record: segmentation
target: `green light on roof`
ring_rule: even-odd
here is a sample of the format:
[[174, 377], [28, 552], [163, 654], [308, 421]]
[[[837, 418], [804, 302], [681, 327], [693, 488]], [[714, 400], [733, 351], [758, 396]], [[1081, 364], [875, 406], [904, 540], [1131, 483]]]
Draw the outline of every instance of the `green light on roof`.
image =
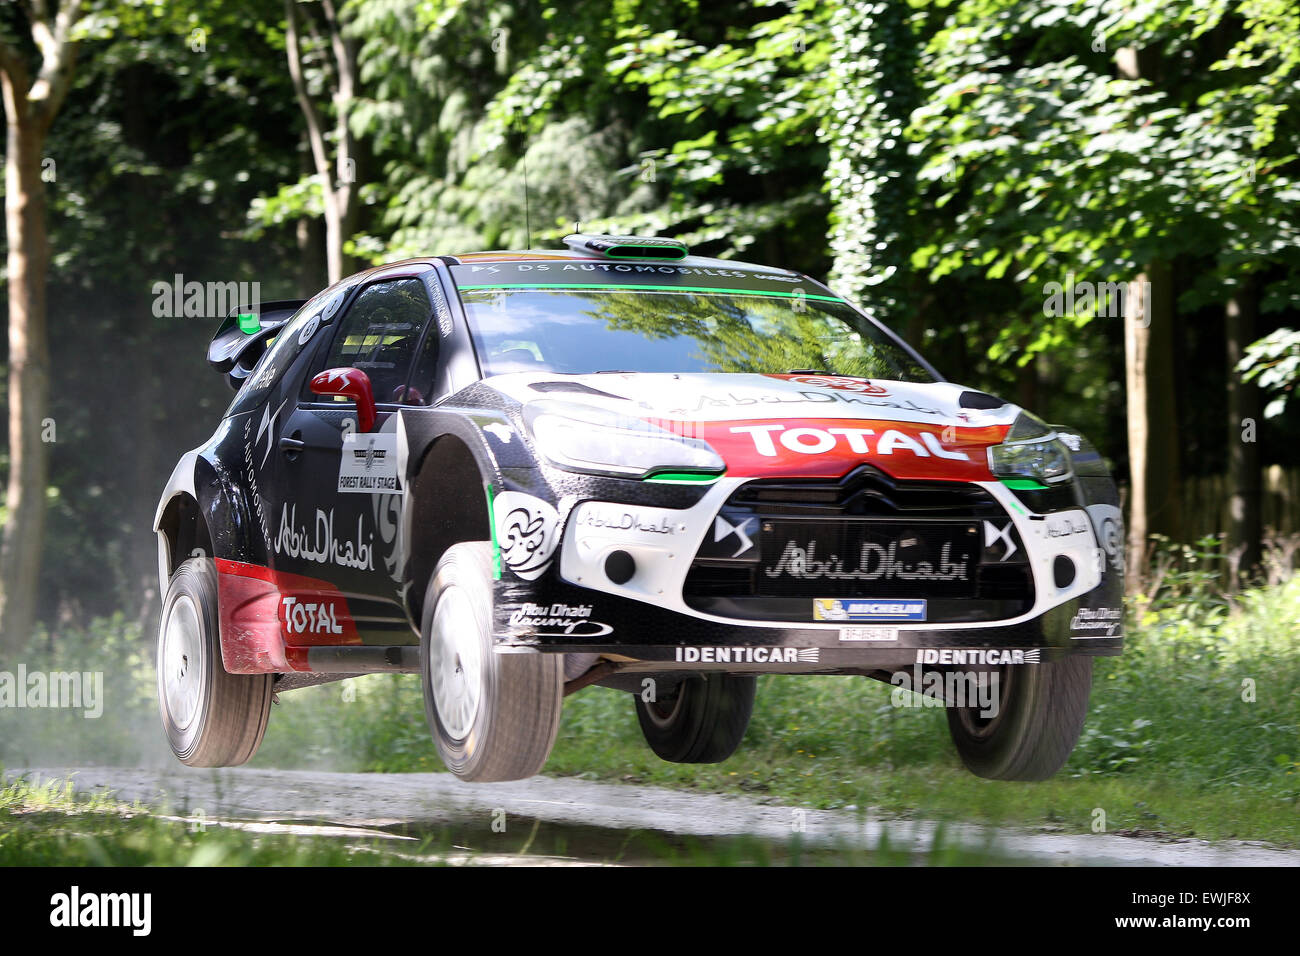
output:
[[261, 327], [259, 316], [255, 313], [240, 313], [238, 316], [238, 325], [241, 331], [247, 334], [253, 334], [259, 331]]
[[574, 234], [564, 238], [565, 244], [575, 250], [592, 252], [610, 259], [644, 259], [677, 260], [684, 259], [688, 253], [687, 246], [676, 240], [658, 237], [650, 237]]

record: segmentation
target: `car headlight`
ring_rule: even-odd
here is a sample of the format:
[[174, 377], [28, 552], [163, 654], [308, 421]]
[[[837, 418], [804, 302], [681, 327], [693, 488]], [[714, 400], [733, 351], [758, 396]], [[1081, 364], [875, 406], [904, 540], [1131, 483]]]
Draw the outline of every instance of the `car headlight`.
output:
[[708, 443], [700, 439], [680, 436], [642, 420], [590, 407], [548, 402], [535, 402], [525, 408], [525, 418], [535, 442], [544, 456], [559, 467], [578, 472], [633, 478], [640, 478], [664, 471], [723, 472], [726, 464]]
[[1046, 483], [1056, 483], [1070, 478], [1073, 472], [1069, 450], [1058, 438], [1055, 431], [1031, 414], [1023, 411], [1007, 434], [1002, 444], [990, 447], [988, 451], [990, 470], [1000, 478], [1028, 479]]

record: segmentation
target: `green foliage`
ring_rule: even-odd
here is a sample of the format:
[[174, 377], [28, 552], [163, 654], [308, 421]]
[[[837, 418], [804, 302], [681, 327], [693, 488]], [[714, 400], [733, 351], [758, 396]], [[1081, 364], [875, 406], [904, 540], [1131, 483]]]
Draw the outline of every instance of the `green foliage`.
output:
[[[1274, 263], [1287, 267], [1263, 293], [1274, 309], [1294, 296], [1296, 228], [1291, 211], [1298, 190], [1291, 168], [1296, 75], [1294, 14], [1280, 4], [1241, 4], [1248, 31], [1219, 58], [1210, 52], [1232, 36], [1227, 5], [1181, 2], [1119, 11], [1082, 0], [1048, 6], [989, 0], [957, 5], [931, 40], [923, 58], [927, 78], [925, 103], [915, 112], [910, 133], [926, 161], [919, 177], [928, 184], [926, 219], [934, 215], [933, 241], [917, 251], [913, 262], [935, 281], [949, 275], [1009, 279], [1025, 292], [1022, 311], [1005, 325], [989, 354], [1025, 362], [1035, 352], [1059, 349], [1096, 315], [1042, 317], [1040, 291], [1046, 283], [1077, 276], [1095, 282], [1128, 281], [1152, 261], [1189, 257], [1208, 264], [1179, 303], [1186, 309], [1227, 301], [1243, 271], [1262, 272]], [[1113, 58], [1126, 45], [1140, 45], [1141, 78], [1116, 79]]]
[[1264, 409], [1265, 416], [1271, 418], [1281, 417], [1289, 399], [1293, 397], [1300, 382], [1300, 330], [1283, 328], [1275, 331], [1248, 347], [1239, 368], [1245, 380], [1254, 381], [1263, 389], [1275, 396]]
[[920, 223], [917, 216], [917, 160], [907, 128], [914, 109], [919, 105], [917, 16], [906, 3], [840, 4], [831, 23], [833, 51], [827, 85], [830, 91], [824, 134], [831, 147], [825, 183], [833, 201], [830, 242], [835, 257], [834, 272], [845, 293], [859, 298], [870, 315], [905, 330], [920, 306], [920, 297], [913, 273]]

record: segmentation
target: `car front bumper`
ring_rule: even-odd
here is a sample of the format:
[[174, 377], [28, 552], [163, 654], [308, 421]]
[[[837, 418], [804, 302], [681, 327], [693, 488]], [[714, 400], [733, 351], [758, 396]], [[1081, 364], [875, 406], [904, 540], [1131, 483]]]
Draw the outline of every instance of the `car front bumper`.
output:
[[[956, 516], [942, 526], [973, 522], [985, 544], [979, 567], [998, 570], [997, 555], [1011, 550], [1033, 583], [1017, 601], [927, 599], [924, 582], [907, 593], [842, 597], [834, 581], [810, 584], [798, 595], [744, 594], [707, 596], [693, 583], [700, 568], [742, 568], [761, 551], [767, 511], [737, 509], [752, 481], [722, 477], [689, 501], [673, 500], [673, 507], [615, 499], [633, 497], [635, 482], [599, 482], [592, 496], [560, 493], [545, 500], [514, 488], [494, 501], [494, 522], [502, 568], [497, 588], [495, 629], [498, 651], [592, 654], [625, 664], [665, 669], [788, 672], [864, 672], [908, 666], [990, 666], [1052, 660], [1071, 654], [1114, 655], [1123, 647], [1122, 557], [1112, 546], [1119, 513], [1110, 479], [1075, 480], [1070, 506], [1039, 514], [1002, 482], [950, 483], [953, 488], [979, 489], [984, 511]], [[937, 521], [936, 515], [921, 515], [916, 522]]]

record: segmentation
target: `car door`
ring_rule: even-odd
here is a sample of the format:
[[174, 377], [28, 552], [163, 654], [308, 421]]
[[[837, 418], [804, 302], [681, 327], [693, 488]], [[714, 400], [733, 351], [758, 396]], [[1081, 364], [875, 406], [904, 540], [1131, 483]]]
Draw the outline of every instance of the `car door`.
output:
[[[414, 640], [398, 594], [401, 571], [397, 537], [403, 498], [397, 459], [397, 411], [405, 404], [424, 404], [426, 397], [407, 385], [433, 315], [428, 290], [418, 274], [383, 277], [361, 288], [346, 311], [321, 340], [280, 435], [277, 465], [283, 497], [271, 560], [275, 569], [291, 587], [281, 611], [288, 641], [299, 646], [360, 643], [407, 644]], [[354, 400], [311, 391], [311, 380], [324, 370], [355, 369], [367, 374], [375, 402], [375, 420], [367, 430]]]

